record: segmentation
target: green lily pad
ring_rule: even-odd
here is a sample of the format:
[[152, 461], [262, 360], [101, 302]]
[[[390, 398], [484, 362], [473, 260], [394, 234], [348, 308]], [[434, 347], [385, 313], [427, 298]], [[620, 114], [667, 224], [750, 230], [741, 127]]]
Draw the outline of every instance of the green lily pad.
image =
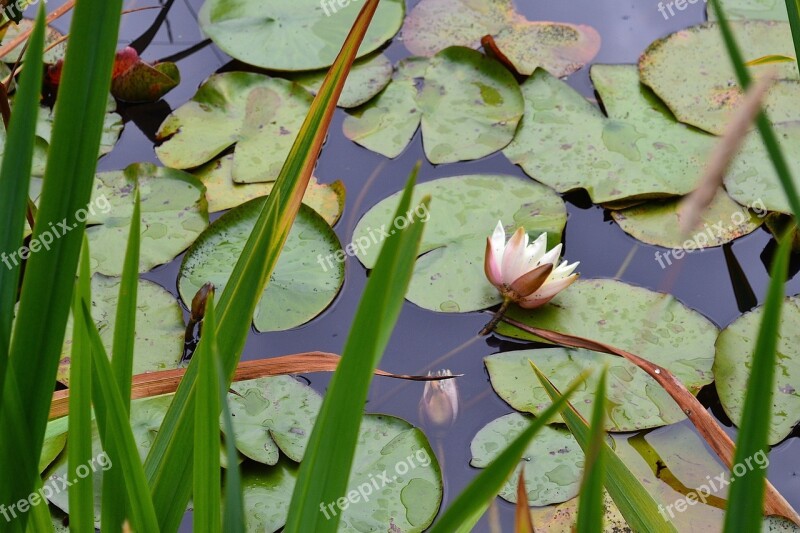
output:
[[[499, 219], [504, 223], [508, 234], [520, 226], [524, 227], [532, 239], [544, 232], [548, 232], [548, 249], [559, 242], [566, 222], [566, 208], [560, 197], [550, 189], [539, 184], [504, 175], [470, 175], [437, 179], [416, 186], [411, 205], [416, 206], [424, 196], [430, 195], [432, 199], [427, 212], [417, 207], [417, 215], [427, 222], [410, 286], [406, 296], [411, 302], [426, 309], [443, 312], [468, 312], [483, 309], [499, 303], [502, 299], [497, 290], [487, 281], [484, 271], [484, 256], [487, 238]], [[356, 255], [366, 268], [374, 268], [383, 240], [382, 232], [390, 233], [409, 219], [405, 218], [391, 222], [401, 193], [397, 193], [380, 202], [364, 215], [355, 228], [352, 241], [356, 246]]]
[[182, 171], [159, 167], [149, 163], [137, 163], [128, 166], [125, 170], [101, 173], [96, 176], [92, 199], [89, 205], [96, 206], [86, 223], [93, 225], [86, 230], [90, 245], [91, 266], [94, 271], [113, 276], [121, 276], [134, 202], [134, 189], [137, 183], [140, 190], [141, 212], [141, 242], [139, 272], [146, 272], [159, 265], [168, 263], [189, 246], [208, 227], [208, 214], [203, 185], [194, 177]]
[[[730, 20], [750, 19], [761, 20], [779, 20], [788, 21], [788, 17], [785, 0], [719, 0], [726, 17]], [[716, 13], [711, 4], [707, 4], [706, 10], [709, 21], [717, 21]]]
[[599, 34], [590, 26], [553, 22], [533, 22], [516, 12], [512, 0], [422, 0], [411, 11], [404, 24], [402, 33], [405, 45], [414, 55], [433, 56], [445, 48], [456, 45], [478, 48], [482, 37], [492, 35], [496, 45], [520, 74], [529, 75], [537, 68], [541, 67], [558, 77], [568, 76], [593, 59], [599, 50], [601, 40]]
[[523, 98], [519, 87], [513, 75], [498, 62], [470, 49], [461, 47], [450, 47], [432, 58], [426, 71], [423, 89], [417, 98], [422, 115], [421, 120], [425, 153], [432, 163], [437, 164], [477, 159], [491, 154], [505, 147], [512, 140], [523, 111]]
[[[183, 314], [179, 304], [169, 292], [152, 282], [140, 279], [138, 283], [136, 329], [133, 368], [133, 374], [176, 368], [182, 354], [184, 330]], [[96, 273], [92, 278], [92, 314], [107, 352], [110, 358], [118, 301], [120, 278], [110, 278]], [[72, 319], [70, 314], [66, 329], [64, 346], [62, 350], [58, 373], [58, 380], [68, 385], [72, 343]]]
[[668, 197], [687, 193], [692, 190], [705, 165], [705, 159], [714, 142], [713, 137], [693, 130], [677, 122], [650, 91], [639, 83], [636, 67], [624, 65], [595, 65], [591, 71], [592, 79], [608, 111], [608, 117], [565, 83], [541, 70], [536, 71], [522, 86], [525, 103], [525, 115], [513, 141], [503, 152], [514, 163], [520, 165], [529, 176], [562, 192], [585, 188], [595, 204]]
[[[788, 214], [793, 213], [774, 168], [764, 152], [763, 142], [758, 131], [753, 131], [746, 138], [737, 156], [731, 164], [724, 180], [725, 186], [732, 198], [745, 206]], [[777, 124], [773, 127], [778, 138], [784, 148], [783, 152], [790, 169], [796, 187], [800, 186], [800, 154], [793, 148], [800, 139], [800, 121]]]
[[[254, 323], [258, 331], [280, 331], [296, 327], [309, 321], [325, 310], [337, 295], [344, 281], [344, 265], [337, 254], [344, 254], [336, 234], [323, 218], [308, 206], [302, 204], [271, 279], [255, 310]], [[250, 201], [226, 213], [209, 226], [187, 251], [182, 263], [178, 284], [181, 298], [188, 304], [204, 283], [211, 282], [216, 286], [216, 296], [221, 295], [267, 198], [261, 197]]]
[[[344, 108], [354, 108], [367, 102], [383, 90], [392, 78], [393, 68], [390, 60], [380, 52], [355, 61], [348, 76], [337, 106]], [[316, 95], [327, 73], [327, 68], [326, 70], [297, 74], [289, 78], [307, 89], [312, 94]]]
[[[278, 461], [280, 451], [294, 462], [300, 462], [304, 454], [308, 439], [321, 405], [321, 396], [311, 388], [288, 376], [277, 376], [235, 383], [231, 387], [235, 394], [228, 394], [228, 403], [232, 417], [236, 447], [245, 456], [255, 461], [269, 465], [275, 465]], [[225, 430], [221, 420], [221, 430]]]
[[61, 417], [48, 423], [38, 466], [41, 474], [58, 457], [65, 447], [67, 439], [68, 421], [68, 417]]
[[[24, 18], [17, 24], [10, 24], [0, 40], [0, 46], [3, 46], [15, 39], [23, 32], [32, 31], [34, 24], [34, 19]], [[52, 65], [65, 57], [67, 42], [63, 41], [44, 53], [43, 60], [45, 64]], [[60, 40], [65, 36], [53, 27], [48, 25], [45, 31], [45, 50]], [[27, 41], [26, 40], [3, 57], [2, 61], [11, 64], [16, 63], [20, 58], [21, 54], [25, 48]]]
[[[319, 511], [332, 518], [334, 513], [341, 516], [339, 530], [357, 532], [388, 531], [422, 532], [431, 524], [438, 511], [442, 496], [442, 484], [439, 466], [423, 433], [400, 419], [384, 415], [366, 415], [362, 423], [348, 488], [343, 497], [335, 502], [322, 502], [327, 505]], [[289, 503], [296, 479], [298, 467], [283, 459], [271, 467], [249, 463], [243, 472], [243, 484], [247, 531], [275, 531], [285, 524]]]
[[[360, 0], [272, 0], [268, 3], [258, 0], [207, 0], [199, 12], [200, 27], [224, 52], [243, 62], [270, 70], [299, 71], [320, 69], [332, 65], [363, 4]], [[405, 12], [404, 0], [383, 0], [377, 8], [358, 52], [358, 58], [374, 51], [394, 36], [400, 28]]]
[[417, 102], [418, 89], [417, 85], [424, 77], [429, 61], [425, 58], [410, 57], [400, 61], [390, 83], [377, 97], [366, 105], [349, 112], [343, 123], [343, 132], [346, 137], [366, 148], [390, 158], [394, 158], [400, 155], [408, 145], [418, 128], [421, 118]]
[[[559, 348], [514, 351], [489, 356], [484, 359], [494, 389], [500, 397], [515, 409], [538, 415], [551, 404], [549, 397], [530, 369], [529, 360], [534, 362], [559, 389], [563, 390], [585, 370], [608, 367], [606, 431], [632, 431], [672, 424], [685, 418], [684, 413], [660, 385], [637, 366], [620, 357], [590, 351]], [[587, 420], [591, 418], [598, 376], [596, 372], [587, 381], [586, 385], [573, 395], [572, 403]], [[563, 423], [560, 416], [551, 423]]]
[[[672, 372], [694, 394], [713, 380], [711, 369], [714, 355], [714, 344], [719, 330], [705, 317], [676, 300], [672, 296], [613, 280], [578, 280], [547, 304], [530, 312], [514, 307], [508, 310], [507, 316], [529, 325], [599, 341], [624, 349]], [[500, 334], [520, 339], [541, 341], [541, 339], [502, 322], [495, 329]]]
[[194, 168], [209, 161], [235, 144], [233, 178], [238, 183], [274, 181], [279, 173], [309, 109], [312, 97], [304, 88], [293, 82], [260, 74], [241, 72], [228, 72], [213, 75], [202, 84], [193, 98], [170, 115], [159, 128], [157, 139], [165, 141], [155, 149], [157, 156], [167, 166], [180, 169]]
[[[268, 195], [274, 187], [274, 182], [247, 184], [238, 184], [234, 182], [232, 177], [233, 163], [233, 154], [228, 154], [201, 167], [194, 174], [205, 186], [209, 212], [215, 212], [230, 209], [258, 197]], [[338, 180], [330, 184], [319, 183], [313, 175], [304, 195], [303, 202], [316, 211], [332, 226], [338, 221], [344, 208], [345, 200], [345, 188], [342, 182]]]
[[[773, 445], [782, 441], [800, 421], [800, 327], [800, 297], [789, 297], [784, 302], [781, 317], [773, 392], [773, 406], [770, 418], [769, 443]], [[732, 421], [738, 424], [741, 418], [745, 398], [742, 391], [746, 390], [752, 362], [752, 356], [763, 312], [763, 306], [742, 315], [721, 332], [716, 344], [716, 356], [713, 368], [716, 385], [722, 406]]]
[[[530, 506], [539, 506], [560, 503], [575, 497], [578, 493], [582, 477], [584, 461], [584, 453], [569, 431], [563, 428], [544, 426], [533, 439], [526, 449], [521, 459], [525, 477], [525, 486]], [[485, 468], [530, 424], [532, 417], [518, 413], [511, 413], [490, 422], [477, 433], [470, 444], [471, 456], [470, 465], [479, 468]], [[515, 504], [520, 470], [516, 469], [500, 490], [499, 496]]]
[[[733, 112], [738, 106], [743, 94], [736, 80], [736, 76], [730, 61], [719, 59], [728, 57], [717, 23], [709, 23], [679, 31], [652, 43], [641, 57], [639, 63], [641, 81], [653, 89], [680, 121], [715, 134], [722, 134]], [[731, 23], [739, 45], [753, 59], [772, 54], [795, 56], [789, 24], [784, 22], [752, 20]], [[800, 111], [796, 104], [800, 95], [800, 77], [795, 61], [770, 65], [778, 70], [778, 81], [770, 90], [765, 100], [765, 109], [773, 123], [800, 120]], [[754, 74], [764, 67], [751, 67]]]
[[735, 239], [753, 232], [763, 223], [763, 218], [734, 201], [721, 187], [707, 209], [703, 211], [697, 228], [686, 237], [681, 229], [678, 211], [681, 200], [676, 199], [660, 202], [654, 201], [617, 211], [612, 211], [611, 215], [624, 231], [642, 242], [668, 248], [682, 248], [686, 250], [700, 249], [722, 245]]

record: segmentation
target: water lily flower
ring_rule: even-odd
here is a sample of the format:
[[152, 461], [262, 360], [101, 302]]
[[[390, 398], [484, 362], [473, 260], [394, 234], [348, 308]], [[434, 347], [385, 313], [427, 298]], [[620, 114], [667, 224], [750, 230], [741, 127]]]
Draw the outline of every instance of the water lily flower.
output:
[[520, 226], [506, 244], [503, 222], [499, 221], [493, 233], [487, 240], [484, 269], [488, 280], [496, 287], [503, 297], [503, 305], [488, 326], [483, 330], [482, 334], [488, 334], [501, 317], [510, 303], [514, 302], [524, 309], [534, 309], [547, 303], [561, 291], [574, 282], [578, 276], [574, 271], [580, 262], [569, 264], [566, 260], [558, 264], [562, 248], [562, 243], [547, 251], [547, 234], [543, 233], [531, 243], [525, 229]]
[[[419, 416], [426, 424], [438, 429], [448, 429], [458, 416], [459, 400], [457, 385], [455, 379], [426, 381], [419, 407]], [[434, 373], [428, 372], [428, 376], [443, 377], [452, 377], [451, 370], [442, 370]]]

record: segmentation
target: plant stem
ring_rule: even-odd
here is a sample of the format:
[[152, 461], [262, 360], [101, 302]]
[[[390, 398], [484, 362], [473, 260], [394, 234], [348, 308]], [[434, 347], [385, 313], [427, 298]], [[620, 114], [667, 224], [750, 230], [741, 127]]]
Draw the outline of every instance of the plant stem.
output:
[[511, 299], [505, 298], [501, 306], [496, 312], [490, 321], [479, 333], [480, 336], [485, 336], [491, 333], [499, 322], [503, 317], [507, 309], [511, 302]]

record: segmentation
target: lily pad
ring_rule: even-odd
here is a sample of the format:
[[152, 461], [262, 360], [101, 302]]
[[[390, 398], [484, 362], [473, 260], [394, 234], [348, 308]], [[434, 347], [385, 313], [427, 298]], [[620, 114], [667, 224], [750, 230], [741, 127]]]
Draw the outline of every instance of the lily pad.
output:
[[[584, 461], [584, 453], [569, 431], [560, 427], [545, 426], [536, 435], [526, 449], [521, 459], [525, 477], [525, 486], [530, 506], [541, 506], [564, 502], [578, 495], [582, 477]], [[512, 413], [494, 420], [482, 428], [473, 439], [470, 445], [471, 455], [470, 465], [479, 468], [485, 468], [530, 424], [532, 417], [518, 413]], [[516, 504], [519, 469], [515, 469], [513, 473], [500, 490], [499, 497]]]
[[[63, 41], [52, 48], [48, 50], [46, 50], [64, 37], [64, 35], [53, 27], [48, 25], [45, 31], [45, 50], [43, 60], [45, 64], [53, 64], [64, 58], [66, 51], [67, 42]], [[9, 24], [0, 42], [0, 46], [3, 46], [15, 39], [22, 33], [26, 31], [32, 31], [34, 24], [34, 19], [24, 18], [17, 24]], [[27, 41], [26, 40], [2, 58], [2, 61], [12, 64], [16, 63], [20, 58], [21, 54], [25, 48]]]
[[[344, 281], [344, 263], [337, 259], [337, 253], [344, 254], [336, 234], [323, 218], [308, 206], [302, 204], [271, 279], [255, 310], [254, 323], [258, 331], [280, 331], [296, 327], [309, 321], [325, 310], [337, 295]], [[226, 213], [209, 226], [187, 251], [182, 263], [178, 284], [181, 297], [187, 304], [205, 283], [212, 282], [216, 287], [217, 296], [221, 295], [267, 198], [261, 197], [250, 201]]]
[[171, 62], [165, 62], [149, 64], [141, 60], [136, 50], [131, 47], [127, 47], [116, 53], [111, 85], [111, 92], [118, 99], [128, 102], [155, 102], [180, 83], [180, 73], [176, 64]]
[[[800, 420], [800, 354], [800, 297], [789, 297], [784, 302], [781, 317], [773, 391], [773, 401], [768, 439], [771, 445], [777, 444], [789, 435]], [[721, 332], [716, 344], [716, 357], [713, 368], [716, 385], [722, 406], [732, 421], [738, 424], [741, 419], [745, 398], [742, 391], [746, 390], [759, 327], [763, 313], [763, 306], [742, 315]]]
[[734, 201], [721, 187], [714, 199], [701, 216], [697, 229], [686, 236], [681, 229], [678, 211], [681, 200], [677, 199], [660, 202], [654, 201], [617, 211], [612, 211], [611, 215], [624, 231], [642, 242], [668, 248], [682, 248], [686, 250], [700, 249], [718, 246], [755, 231], [763, 222], [763, 218]]
[[63, 450], [66, 444], [68, 427], [68, 417], [62, 417], [48, 423], [43, 444], [38, 467], [40, 474], [56, 459]]
[[[184, 326], [182, 310], [175, 299], [169, 292], [152, 282], [140, 279], [138, 285], [136, 327], [133, 366], [133, 374], [176, 368], [181, 357], [183, 346]], [[92, 314], [107, 352], [110, 358], [118, 301], [119, 279], [96, 274], [92, 278]], [[65, 341], [59, 365], [58, 380], [68, 385], [72, 340], [72, 321], [71, 314], [66, 327]]]
[[312, 97], [304, 88], [293, 82], [260, 74], [241, 72], [228, 72], [213, 75], [202, 84], [193, 98], [170, 115], [159, 128], [157, 139], [165, 141], [155, 149], [157, 156], [167, 166], [180, 169], [194, 168], [209, 161], [235, 144], [233, 178], [238, 183], [274, 181], [279, 173], [309, 109]]
[[[726, 17], [730, 20], [749, 19], [754, 20], [779, 20], [788, 21], [788, 17], [785, 0], [719, 0]], [[709, 21], [717, 21], [716, 13], [711, 4], [707, 4], [706, 10]]]
[[[548, 232], [548, 249], [559, 242], [566, 222], [566, 208], [560, 197], [550, 189], [539, 184], [505, 175], [468, 175], [437, 179], [416, 186], [411, 205], [417, 205], [425, 195], [433, 197], [427, 213], [417, 207], [417, 215], [427, 222], [410, 286], [406, 297], [415, 304], [426, 309], [443, 312], [469, 312], [486, 308], [501, 302], [500, 294], [486, 279], [483, 268], [486, 239], [499, 219], [503, 222], [508, 234], [521, 225], [533, 239], [544, 232]], [[366, 268], [374, 267], [384, 238], [382, 232], [390, 233], [409, 219], [403, 218], [391, 222], [401, 193], [397, 193], [380, 202], [364, 215], [355, 228], [352, 241], [356, 246], [356, 255]]]
[[[717, 328], [705, 317], [676, 300], [672, 296], [613, 280], [596, 279], [592, 280], [578, 280], [543, 307], [530, 311], [514, 307], [508, 310], [508, 316], [528, 325], [587, 338], [617, 346], [669, 370], [693, 393], [697, 392], [714, 379], [711, 371], [714, 355], [714, 345], [718, 332]], [[520, 339], [541, 341], [541, 339], [502, 322], [495, 329], [500, 334]]]
[[595, 65], [590, 74], [608, 112], [608, 117], [564, 82], [539, 69], [521, 86], [525, 102], [525, 115], [514, 139], [503, 152], [514, 163], [520, 165], [529, 176], [562, 192], [585, 188], [594, 203], [603, 203], [660, 198], [684, 194], [692, 190], [704, 167], [706, 155], [713, 145], [713, 137], [693, 130], [677, 122], [650, 91], [640, 84], [635, 67], [626, 65]]
[[512, 0], [421, 0], [410, 13], [403, 27], [404, 44], [414, 55], [433, 56], [445, 48], [456, 45], [478, 48], [482, 37], [492, 35], [496, 45], [520, 74], [529, 75], [537, 68], [541, 67], [558, 77], [567, 76], [589, 62], [599, 51], [601, 39], [596, 30], [589, 26], [554, 22], [533, 22], [516, 12]]
[[[268, 195], [274, 187], [274, 182], [247, 184], [238, 184], [234, 182], [232, 177], [233, 165], [233, 154], [228, 154], [201, 167], [194, 174], [205, 186], [209, 212], [215, 212], [230, 209], [258, 197]], [[342, 182], [338, 180], [330, 184], [319, 183], [317, 179], [312, 176], [302, 202], [317, 211], [332, 227], [338, 221], [344, 208], [345, 200], [345, 188]]]
[[[339, 530], [357, 532], [387, 531], [422, 532], [431, 524], [438, 511], [442, 496], [442, 484], [439, 466], [423, 433], [400, 419], [384, 415], [366, 415], [362, 422], [348, 489], [337, 502], [323, 502], [326, 506], [319, 511], [332, 518], [334, 513], [341, 516]], [[242, 481], [244, 496], [247, 532], [277, 531], [285, 522], [292, 493], [296, 479], [298, 467], [283, 459], [272, 467], [250, 464], [244, 469]]]
[[[642, 82], [653, 89], [680, 121], [715, 134], [721, 134], [743, 96], [730, 61], [719, 59], [728, 57], [717, 23], [709, 23], [679, 31], [652, 43], [640, 58], [639, 65]], [[785, 22], [751, 20], [730, 23], [741, 49], [746, 50], [749, 58], [754, 59], [772, 54], [795, 56], [789, 24]], [[769, 117], [774, 123], [800, 120], [800, 111], [796, 104], [800, 95], [800, 78], [796, 61], [770, 65], [778, 70], [778, 80], [768, 93], [764, 106]], [[750, 67], [754, 73], [764, 67]]]
[[345, 136], [362, 146], [390, 158], [394, 158], [400, 155], [408, 145], [418, 128], [421, 118], [417, 102], [418, 86], [423, 80], [429, 61], [424, 58], [410, 57], [400, 61], [390, 83], [374, 100], [356, 110], [350, 111], [343, 123], [343, 131]]
[[523, 98], [514, 76], [498, 62], [470, 49], [461, 47], [450, 47], [432, 58], [426, 71], [423, 89], [417, 99], [422, 115], [422, 129], [425, 153], [432, 163], [437, 164], [477, 159], [491, 154], [505, 147], [512, 140], [523, 111]]
[[[270, 70], [299, 71], [320, 69], [332, 65], [364, 3], [356, 0], [272, 0], [267, 3], [260, 0], [207, 0], [200, 10], [198, 19], [202, 30], [226, 53], [243, 62]], [[394, 36], [400, 28], [405, 12], [404, 0], [383, 0], [377, 8], [358, 52], [358, 58], [374, 51]]]
[[[383, 90], [392, 78], [393, 68], [390, 60], [380, 52], [355, 61], [348, 76], [337, 106], [344, 108], [354, 108], [367, 102]], [[327, 70], [304, 73], [290, 76], [290, 79], [303, 86], [311, 93], [316, 95], [327, 73]]]
[[[549, 397], [531, 370], [529, 360], [534, 362], [559, 390], [563, 390], [585, 370], [608, 367], [606, 431], [632, 431], [672, 424], [685, 418], [684, 413], [660, 385], [637, 366], [620, 357], [590, 351], [559, 348], [514, 351], [489, 356], [484, 359], [493, 387], [499, 396], [515, 409], [538, 415], [551, 404]], [[588, 379], [586, 384], [573, 395], [572, 403], [587, 420], [591, 419], [598, 376], [596, 372]], [[563, 423], [559, 416], [553, 423]]]

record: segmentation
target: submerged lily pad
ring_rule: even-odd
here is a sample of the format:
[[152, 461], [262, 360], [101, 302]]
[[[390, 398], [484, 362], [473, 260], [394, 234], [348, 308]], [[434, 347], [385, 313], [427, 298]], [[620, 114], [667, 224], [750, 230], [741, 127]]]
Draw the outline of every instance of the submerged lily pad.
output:
[[[483, 268], [486, 239], [498, 220], [503, 221], [508, 234], [521, 225], [533, 239], [543, 232], [548, 232], [548, 248], [559, 242], [566, 222], [566, 208], [560, 197], [550, 189], [539, 184], [504, 175], [470, 175], [437, 179], [416, 186], [411, 205], [415, 207], [426, 194], [432, 197], [428, 212], [417, 207], [417, 215], [427, 222], [410, 286], [406, 297], [412, 302], [426, 309], [443, 312], [468, 312], [486, 308], [501, 302], [500, 294], [486, 279]], [[364, 215], [355, 228], [352, 241], [356, 246], [356, 255], [366, 268], [374, 268], [384, 237], [383, 232], [390, 233], [407, 222], [408, 218], [392, 221], [401, 193], [397, 193], [380, 202]]]
[[[672, 296], [613, 280], [598, 279], [594, 280], [578, 280], [543, 307], [529, 311], [514, 307], [508, 310], [507, 316], [529, 325], [604, 342], [629, 351], [671, 371], [691, 392], [696, 393], [713, 379], [711, 370], [714, 356], [714, 345], [718, 332], [717, 328], [705, 317], [676, 300]], [[541, 339], [502, 322], [495, 329], [500, 334], [520, 339], [541, 341]]]
[[[133, 374], [176, 368], [182, 354], [184, 330], [183, 314], [179, 304], [170, 293], [155, 283], [145, 280], [138, 280], [136, 327], [133, 364]], [[120, 279], [96, 274], [92, 277], [92, 314], [107, 352], [110, 357], [118, 303]], [[68, 385], [72, 343], [72, 319], [71, 314], [67, 324], [57, 379]]]
[[476, 48], [480, 45], [481, 38], [487, 35], [493, 36], [496, 45], [520, 74], [529, 75], [539, 66], [558, 77], [567, 76], [589, 62], [599, 51], [601, 39], [596, 30], [589, 26], [555, 22], [533, 22], [516, 12], [512, 0], [422, 0], [411, 11], [404, 24], [402, 33], [405, 45], [414, 55], [431, 56], [450, 46], [458, 45]]
[[[680, 121], [715, 134], [722, 134], [733, 112], [738, 106], [743, 95], [731, 64], [719, 29], [716, 23], [709, 23], [679, 31], [652, 43], [640, 58], [639, 65], [642, 82], [653, 89]], [[730, 23], [739, 45], [753, 59], [772, 54], [795, 56], [789, 24], [784, 22], [751, 20]], [[800, 96], [800, 78], [796, 61], [771, 65], [778, 70], [778, 80], [766, 97], [764, 107], [773, 123], [800, 120], [800, 111], [796, 104]], [[751, 67], [754, 73], [764, 67]]]
[[[545, 426], [536, 435], [526, 449], [521, 459], [525, 477], [525, 486], [530, 506], [540, 506], [560, 503], [577, 496], [583, 474], [584, 454], [581, 448], [567, 429], [549, 426]], [[512, 413], [494, 420], [482, 428], [473, 439], [470, 445], [471, 457], [470, 465], [479, 468], [485, 468], [530, 424], [532, 417], [518, 413]], [[519, 469], [515, 469], [513, 473], [500, 490], [499, 497], [516, 504]]]
[[437, 164], [477, 159], [491, 154], [503, 148], [512, 140], [523, 111], [523, 101], [520, 89], [513, 75], [498, 62], [470, 49], [461, 47], [451, 47], [433, 57], [426, 71], [423, 89], [417, 98], [422, 115], [422, 129], [425, 153], [432, 163]]
[[[633, 431], [671, 424], [684, 419], [685, 415], [664, 389], [648, 375], [635, 365], [620, 357], [590, 351], [561, 348], [546, 349], [514, 351], [489, 356], [484, 359], [494, 389], [500, 397], [515, 409], [538, 415], [551, 404], [550, 398], [531, 370], [529, 360], [534, 362], [559, 390], [563, 390], [585, 370], [608, 367], [606, 431]], [[571, 402], [586, 420], [591, 419], [598, 376], [595, 372], [582, 388], [574, 393]], [[550, 422], [562, 423], [560, 417]]]
[[[719, 0], [727, 19], [732, 20], [744, 19], [759, 20], [779, 20], [788, 21], [788, 17], [785, 0]], [[717, 21], [716, 12], [711, 4], [707, 4], [706, 10], [709, 21]]]
[[[264, 332], [290, 329], [309, 321], [328, 307], [338, 293], [344, 281], [344, 265], [337, 254], [345, 256], [336, 234], [323, 218], [308, 206], [302, 204], [271, 278], [255, 310], [254, 323], [257, 330]], [[221, 295], [267, 198], [261, 197], [250, 201], [226, 213], [209, 226], [188, 250], [182, 262], [178, 285], [181, 297], [187, 305], [206, 282], [215, 284], [217, 296]]]
[[[781, 314], [780, 331], [778, 336], [777, 357], [773, 388], [772, 412], [770, 416], [769, 443], [773, 445], [780, 442], [789, 435], [800, 420], [800, 297], [789, 297], [784, 302]], [[738, 425], [741, 419], [745, 398], [743, 392], [746, 388], [752, 362], [752, 357], [763, 313], [763, 306], [745, 314], [738, 318], [721, 332], [716, 344], [716, 357], [713, 368], [717, 391], [722, 405], [729, 417]]]
[[122, 274], [123, 265], [134, 204], [134, 190], [137, 184], [140, 190], [141, 212], [141, 242], [139, 272], [146, 272], [156, 266], [169, 262], [190, 245], [208, 225], [208, 214], [203, 185], [191, 175], [177, 170], [158, 167], [149, 163], [135, 163], [120, 171], [100, 173], [96, 177], [90, 206], [96, 206], [90, 213], [86, 223], [92, 226], [86, 230], [90, 245], [91, 266], [93, 270], [107, 275], [118, 276]]
[[591, 71], [592, 79], [607, 109], [608, 117], [565, 83], [538, 69], [522, 86], [525, 103], [525, 115], [514, 139], [503, 152], [514, 163], [520, 165], [529, 176], [562, 192], [581, 188], [586, 190], [594, 203], [612, 203], [624, 200], [660, 198], [684, 194], [692, 190], [705, 164], [705, 156], [713, 145], [713, 137], [693, 130], [677, 122], [649, 91], [639, 83], [636, 67], [626, 65], [595, 65]]
[[[203, 31], [227, 54], [246, 63], [271, 70], [298, 71], [321, 69], [332, 65], [364, 3], [356, 0], [271, 0], [207, 0], [200, 9], [198, 20]], [[404, 0], [382, 0], [377, 8], [358, 52], [358, 58], [377, 49], [396, 34], [402, 23], [405, 12]]]
[[[347, 77], [345, 85], [337, 105], [343, 108], [351, 108], [359, 106], [369, 101], [384, 89], [392, 78], [393, 68], [390, 60], [380, 52], [355, 61]], [[317, 94], [327, 73], [327, 69], [321, 71], [311, 72], [290, 76], [291, 80], [301, 85], [313, 94]]]
[[696, 229], [685, 236], [680, 226], [679, 207], [682, 199], [676, 199], [660, 202], [654, 201], [617, 211], [612, 211], [611, 215], [624, 231], [642, 242], [668, 248], [682, 248], [688, 250], [719, 246], [756, 230], [763, 222], [763, 218], [734, 201], [721, 187], [711, 204], [703, 211]]
[[[258, 197], [268, 195], [274, 187], [274, 182], [247, 184], [238, 184], [234, 182], [232, 177], [233, 163], [233, 154], [228, 154], [201, 167], [193, 174], [205, 185], [209, 213], [230, 209]], [[332, 226], [338, 221], [344, 208], [345, 200], [345, 189], [343, 183], [338, 180], [330, 184], [319, 183], [317, 179], [312, 176], [302, 202], [314, 209]]]
[[343, 124], [343, 132], [346, 137], [366, 148], [390, 158], [394, 158], [400, 155], [412, 139], [420, 123], [421, 117], [417, 102], [418, 89], [417, 85], [423, 80], [429, 61], [424, 58], [411, 57], [399, 61], [391, 82], [374, 100], [356, 110], [350, 111]]
[[227, 72], [213, 75], [202, 84], [193, 98], [171, 114], [160, 127], [157, 136], [163, 143], [156, 148], [156, 154], [166, 166], [181, 169], [193, 168], [209, 161], [235, 144], [233, 178], [238, 183], [273, 181], [277, 178], [308, 111], [312, 98], [304, 88], [293, 82], [260, 74], [241, 72]]

